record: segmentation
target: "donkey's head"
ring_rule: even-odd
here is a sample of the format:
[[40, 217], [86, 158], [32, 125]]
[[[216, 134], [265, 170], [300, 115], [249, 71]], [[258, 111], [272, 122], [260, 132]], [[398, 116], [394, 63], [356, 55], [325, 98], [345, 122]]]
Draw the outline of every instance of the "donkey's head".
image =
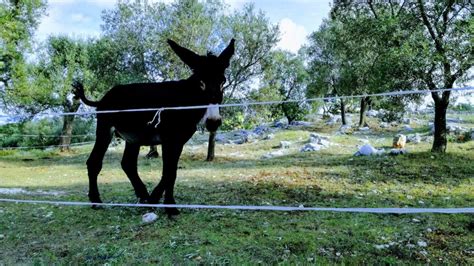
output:
[[193, 70], [193, 79], [196, 80], [198, 89], [201, 90], [205, 97], [208, 104], [210, 104], [206, 114], [206, 128], [210, 131], [214, 131], [221, 125], [221, 119], [218, 107], [214, 105], [222, 103], [223, 97], [223, 87], [226, 81], [224, 73], [226, 69], [230, 64], [230, 59], [234, 53], [234, 39], [232, 39], [227, 47], [222, 52], [219, 56], [214, 55], [210, 53], [204, 56], [199, 55], [190, 50], [179, 45], [172, 40], [168, 40], [168, 43], [181, 60]]

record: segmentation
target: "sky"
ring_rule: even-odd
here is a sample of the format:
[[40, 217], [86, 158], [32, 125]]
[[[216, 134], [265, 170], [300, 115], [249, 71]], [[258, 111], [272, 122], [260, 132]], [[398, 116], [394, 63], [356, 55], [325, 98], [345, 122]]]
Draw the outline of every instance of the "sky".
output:
[[[246, 3], [253, 2], [256, 8], [262, 10], [273, 24], [279, 24], [281, 35], [278, 47], [295, 53], [307, 40], [307, 36], [318, 28], [321, 23], [329, 14], [331, 0], [224, 0], [233, 9], [239, 9]], [[112, 9], [118, 0], [49, 0], [47, 9], [45, 14], [40, 21], [36, 39], [43, 40], [50, 35], [65, 34], [78, 37], [99, 36], [101, 31], [100, 26], [102, 23], [101, 14], [104, 9]], [[170, 2], [173, 0], [160, 0], [166, 2]]]

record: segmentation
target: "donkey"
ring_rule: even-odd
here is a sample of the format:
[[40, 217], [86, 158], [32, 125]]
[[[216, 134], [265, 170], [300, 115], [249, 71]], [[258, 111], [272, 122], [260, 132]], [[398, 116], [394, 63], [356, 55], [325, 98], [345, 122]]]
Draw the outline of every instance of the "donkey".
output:
[[[101, 203], [97, 182], [98, 175], [101, 170], [104, 156], [115, 130], [126, 142], [121, 165], [132, 185], [140, 203], [158, 204], [164, 192], [164, 204], [175, 204], [174, 193], [174, 188], [178, 163], [184, 144], [190, 139], [197, 129], [197, 125], [204, 117], [206, 128], [210, 131], [215, 131], [221, 124], [221, 118], [217, 105], [223, 102], [223, 86], [226, 81], [224, 73], [229, 66], [230, 60], [234, 53], [234, 38], [218, 57], [210, 53], [205, 56], [201, 56], [171, 40], [167, 40], [171, 48], [185, 64], [191, 68], [192, 74], [188, 79], [156, 83], [140, 83], [124, 85], [118, 85], [109, 90], [100, 101], [93, 101], [86, 98], [82, 84], [78, 82], [73, 83], [75, 97], [81, 99], [84, 104], [94, 107], [98, 111], [176, 107], [185, 106], [208, 106], [208, 108], [170, 110], [133, 112], [97, 113], [96, 142], [87, 161], [87, 166], [89, 182], [89, 200], [93, 203]], [[140, 146], [147, 146], [161, 144], [163, 168], [161, 180], [150, 195], [138, 174], [137, 169], [137, 162]], [[180, 214], [177, 208], [165, 208], [166, 213], [170, 216]]]

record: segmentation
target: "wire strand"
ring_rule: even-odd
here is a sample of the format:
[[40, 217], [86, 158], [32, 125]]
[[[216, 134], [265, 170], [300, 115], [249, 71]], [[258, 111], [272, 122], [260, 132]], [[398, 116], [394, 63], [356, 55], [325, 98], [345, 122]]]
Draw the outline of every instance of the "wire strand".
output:
[[453, 214], [474, 213], [474, 208], [469, 207], [461, 208], [366, 208], [352, 207], [348, 208], [344, 207], [339, 208], [335, 207], [305, 207], [301, 205], [297, 207], [289, 206], [263, 206], [241, 205], [202, 205], [196, 204], [192, 205], [178, 204], [148, 204], [110, 203], [95, 203], [85, 202], [63, 201], [30, 200], [8, 199], [4, 199], [0, 198], [0, 202], [15, 203], [46, 204], [55, 205], [78, 206], [128, 207], [143, 208], [175, 208], [198, 209], [217, 209], [240, 210], [269, 211], [296, 211], [339, 212], [362, 213], [395, 214], [409, 214], [428, 213]]

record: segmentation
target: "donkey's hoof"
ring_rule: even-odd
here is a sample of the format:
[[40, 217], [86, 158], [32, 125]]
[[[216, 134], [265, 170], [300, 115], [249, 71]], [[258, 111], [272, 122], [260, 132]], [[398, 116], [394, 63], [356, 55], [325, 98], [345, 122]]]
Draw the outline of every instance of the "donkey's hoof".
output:
[[173, 208], [165, 208], [165, 211], [169, 218], [174, 217], [172, 216], [176, 216], [180, 214], [180, 212], [177, 208], [171, 207]]

